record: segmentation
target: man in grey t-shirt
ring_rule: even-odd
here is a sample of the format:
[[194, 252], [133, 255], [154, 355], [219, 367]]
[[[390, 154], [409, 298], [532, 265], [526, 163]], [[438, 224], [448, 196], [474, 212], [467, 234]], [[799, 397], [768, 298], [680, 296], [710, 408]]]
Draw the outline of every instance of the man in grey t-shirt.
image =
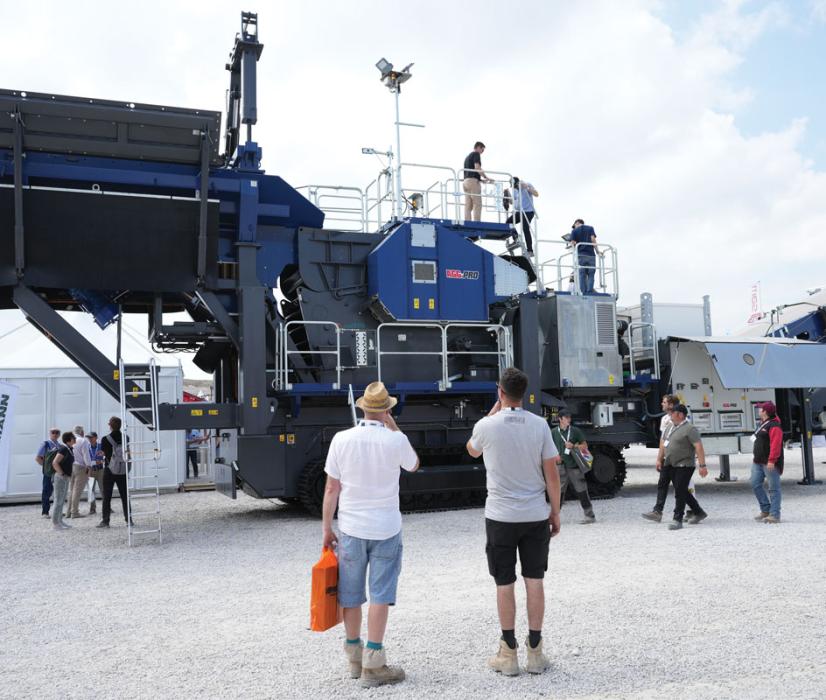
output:
[[467, 450], [472, 457], [484, 456], [488, 494], [485, 508], [487, 539], [486, 548], [489, 570], [497, 585], [497, 604], [502, 633], [498, 654], [489, 660], [489, 667], [506, 675], [517, 675], [519, 671], [515, 633], [515, 591], [517, 550], [526, 587], [529, 630], [526, 671], [541, 674], [550, 664], [543, 653], [541, 632], [544, 614], [544, 594], [543, 579], [547, 566], [549, 541], [560, 531], [560, 480], [557, 468], [558, 456], [548, 423], [542, 418], [522, 409], [522, 400], [528, 384], [527, 375], [515, 368], [507, 368], [500, 378], [497, 402], [488, 414], [475, 425]]

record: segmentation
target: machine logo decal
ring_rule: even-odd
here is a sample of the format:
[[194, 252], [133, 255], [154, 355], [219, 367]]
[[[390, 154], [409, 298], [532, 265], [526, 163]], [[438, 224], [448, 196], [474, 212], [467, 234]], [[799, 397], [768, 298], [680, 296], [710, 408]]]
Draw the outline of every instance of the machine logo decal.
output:
[[446, 269], [446, 277], [450, 279], [479, 280], [479, 271], [470, 270]]

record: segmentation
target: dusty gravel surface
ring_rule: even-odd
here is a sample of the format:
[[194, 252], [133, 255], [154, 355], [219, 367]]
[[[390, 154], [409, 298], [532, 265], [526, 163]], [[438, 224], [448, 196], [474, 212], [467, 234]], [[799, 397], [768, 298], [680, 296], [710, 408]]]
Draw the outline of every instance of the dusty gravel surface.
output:
[[[484, 666], [498, 639], [493, 584], [486, 571], [482, 509], [404, 516], [404, 562], [398, 608], [391, 613], [387, 642], [389, 659], [404, 666], [409, 680], [397, 687], [363, 690], [345, 675], [341, 627], [321, 634], [308, 631], [309, 570], [320, 550], [320, 524], [295, 508], [241, 496], [235, 503], [214, 492], [165, 495], [165, 542], [126, 549], [123, 523], [107, 531], [96, 530], [92, 518], [75, 521], [73, 530], [55, 534], [34, 505], [0, 508], [0, 696], [11, 698], [321, 697], [514, 698], [555, 697], [600, 698], [823, 698], [826, 694], [823, 660], [826, 656], [826, 486], [801, 487], [798, 453], [787, 452], [782, 525], [772, 527], [751, 521], [757, 507], [747, 483], [747, 459], [735, 460], [736, 484], [699, 483], [698, 496], [711, 516], [705, 523], [675, 533], [639, 517], [653, 505], [655, 478], [651, 451], [631, 450], [629, 484], [618, 499], [596, 502], [597, 525], [578, 526], [578, 504], [565, 504], [562, 534], [553, 541], [547, 584], [546, 645], [554, 666], [543, 676], [499, 677]], [[520, 643], [527, 632], [524, 610], [516, 622]], [[826, 477], [825, 451], [817, 451], [818, 470]]]

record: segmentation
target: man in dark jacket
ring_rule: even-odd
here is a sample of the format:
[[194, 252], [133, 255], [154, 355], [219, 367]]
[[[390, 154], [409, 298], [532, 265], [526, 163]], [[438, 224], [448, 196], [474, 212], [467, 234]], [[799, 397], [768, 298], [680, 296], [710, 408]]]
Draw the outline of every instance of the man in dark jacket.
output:
[[108, 422], [111, 432], [101, 441], [101, 447], [104, 454], [105, 462], [103, 477], [103, 499], [102, 520], [97, 527], [102, 528], [108, 528], [111, 514], [111, 503], [114, 486], [117, 485], [122, 504], [124, 520], [128, 523], [127, 488], [127, 468], [121, 428], [121, 419], [117, 417], [111, 417]]
[[[761, 424], [753, 434], [753, 461], [751, 473], [751, 485], [760, 506], [760, 513], [754, 519], [769, 524], [780, 523], [781, 509], [781, 488], [780, 477], [783, 471], [783, 432], [781, 424], [776, 414], [776, 406], [771, 402], [764, 402], [758, 411]], [[764, 485], [768, 481], [768, 495]]]

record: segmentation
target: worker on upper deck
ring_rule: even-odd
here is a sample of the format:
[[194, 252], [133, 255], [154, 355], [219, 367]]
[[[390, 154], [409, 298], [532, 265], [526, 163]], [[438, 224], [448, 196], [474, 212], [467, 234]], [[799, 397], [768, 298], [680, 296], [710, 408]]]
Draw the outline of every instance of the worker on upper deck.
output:
[[539, 196], [537, 190], [529, 183], [514, 176], [511, 181], [511, 189], [506, 189], [504, 193], [504, 202], [506, 210], [512, 204], [513, 210], [506, 223], [522, 224], [522, 229], [527, 251], [531, 255], [533, 251], [531, 228], [530, 224], [535, 216], [536, 212], [534, 207], [533, 198]]
[[477, 140], [473, 149], [465, 159], [462, 172], [463, 180], [463, 188], [465, 195], [465, 221], [480, 221], [482, 208], [481, 191], [481, 181], [488, 183], [493, 181], [483, 172], [481, 164], [481, 155], [485, 150], [485, 144]]
[[596, 255], [601, 255], [596, 244], [597, 237], [593, 227], [585, 225], [584, 219], [577, 219], [572, 226], [572, 231], [568, 239], [575, 247], [575, 252], [579, 269], [579, 290], [582, 295], [594, 294], [594, 282], [596, 266]]

